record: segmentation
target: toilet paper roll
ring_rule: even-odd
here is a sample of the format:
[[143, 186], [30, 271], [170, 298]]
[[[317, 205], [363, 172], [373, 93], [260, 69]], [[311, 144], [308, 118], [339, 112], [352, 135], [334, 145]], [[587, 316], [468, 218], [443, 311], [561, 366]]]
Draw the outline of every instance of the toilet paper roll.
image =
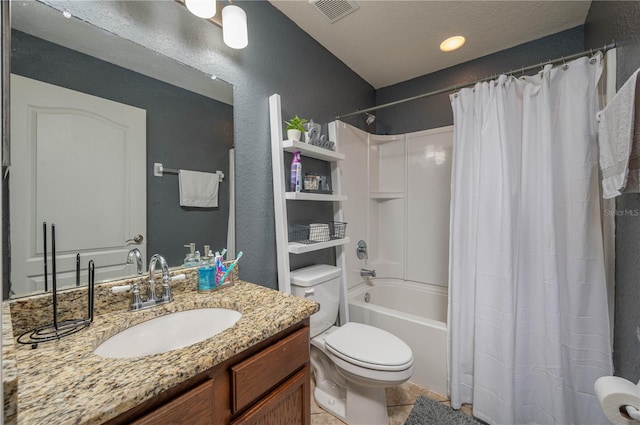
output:
[[634, 407], [640, 410], [640, 386], [620, 377], [610, 376], [606, 376], [598, 379], [594, 386], [595, 392], [603, 410], [608, 419], [615, 425], [639, 425], [639, 422], [634, 420], [627, 416], [623, 415], [620, 408], [629, 405]]

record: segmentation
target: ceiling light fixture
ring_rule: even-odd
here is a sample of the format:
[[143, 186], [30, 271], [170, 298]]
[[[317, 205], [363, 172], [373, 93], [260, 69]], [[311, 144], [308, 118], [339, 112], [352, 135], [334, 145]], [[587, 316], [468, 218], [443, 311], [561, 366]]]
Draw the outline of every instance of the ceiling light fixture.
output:
[[234, 49], [244, 49], [248, 44], [247, 16], [243, 9], [232, 4], [231, 0], [228, 0], [229, 5], [222, 8], [222, 13], [215, 17], [217, 7], [216, 0], [175, 0], [188, 8], [194, 15], [208, 20], [223, 29], [223, 40], [226, 45]]
[[450, 52], [458, 49], [464, 45], [465, 41], [465, 37], [461, 36], [453, 36], [443, 41], [440, 45], [440, 50], [444, 52]]
[[190, 12], [199, 17], [207, 19], [212, 18], [216, 13], [216, 0], [185, 0], [185, 5]]
[[244, 49], [248, 44], [247, 18], [244, 10], [237, 6], [233, 5], [227, 5], [222, 11], [223, 35], [223, 41], [228, 46], [235, 49]]

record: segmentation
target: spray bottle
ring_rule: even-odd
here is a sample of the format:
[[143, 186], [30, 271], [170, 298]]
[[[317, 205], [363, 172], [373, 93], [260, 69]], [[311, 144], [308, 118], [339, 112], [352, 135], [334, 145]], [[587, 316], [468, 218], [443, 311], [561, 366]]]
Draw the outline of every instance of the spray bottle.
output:
[[291, 165], [291, 176], [290, 181], [291, 187], [291, 191], [300, 192], [302, 188], [302, 166], [300, 157], [301, 153], [300, 151], [295, 151], [293, 155], [293, 159]]

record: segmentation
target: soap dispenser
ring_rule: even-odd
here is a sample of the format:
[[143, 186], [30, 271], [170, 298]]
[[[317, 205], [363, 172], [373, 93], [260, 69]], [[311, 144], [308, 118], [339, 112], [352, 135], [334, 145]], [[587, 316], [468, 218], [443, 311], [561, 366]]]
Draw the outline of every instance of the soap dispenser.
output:
[[204, 250], [204, 255], [201, 259], [200, 263], [200, 267], [198, 270], [199, 275], [198, 278], [198, 291], [209, 291], [215, 288], [215, 268], [213, 262], [214, 261], [211, 257], [211, 253], [210, 246], [205, 245]]
[[187, 254], [184, 260], [184, 266], [186, 267], [190, 267], [197, 266], [200, 260], [196, 258], [195, 243], [190, 243], [183, 246], [190, 249], [190, 250]]

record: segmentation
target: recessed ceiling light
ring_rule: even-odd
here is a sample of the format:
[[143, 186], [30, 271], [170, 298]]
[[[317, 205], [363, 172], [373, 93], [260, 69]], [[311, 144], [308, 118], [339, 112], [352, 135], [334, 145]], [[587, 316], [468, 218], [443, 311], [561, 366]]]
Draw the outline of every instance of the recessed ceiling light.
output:
[[72, 17], [72, 15], [70, 11], [66, 9], [63, 12], [63, 16], [68, 19]]
[[440, 45], [440, 50], [444, 52], [448, 52], [453, 51], [459, 48], [464, 44], [466, 40], [463, 36], [453, 36], [443, 41]]
[[210, 76], [211, 80], [216, 80], [217, 78], [217, 76], [216, 75], [212, 75]]

